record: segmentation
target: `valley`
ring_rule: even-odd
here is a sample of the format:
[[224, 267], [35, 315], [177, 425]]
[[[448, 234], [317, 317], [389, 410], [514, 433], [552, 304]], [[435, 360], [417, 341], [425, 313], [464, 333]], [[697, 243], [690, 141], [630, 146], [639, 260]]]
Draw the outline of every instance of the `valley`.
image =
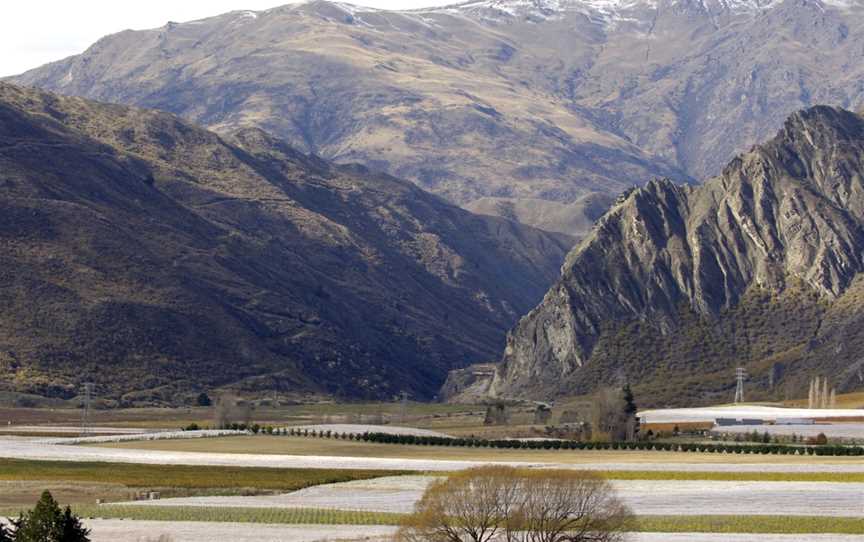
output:
[[[50, 0], [5, 9], [0, 31], [5, 40], [26, 28], [48, 49], [76, 53], [16, 75], [0, 60], [0, 542], [209, 542], [214, 540], [292, 542], [850, 542], [864, 537], [864, 108], [864, 2], [860, 0], [476, 0], [450, 5], [401, 0], [395, 10], [316, 0], [277, 5], [214, 0], [205, 19], [174, 20], [184, 3], [135, 5], [166, 23], [145, 17], [72, 51], [67, 30], [85, 33], [121, 13], [82, 1], [59, 32]], [[29, 39], [19, 39], [13, 56], [34, 54]]]

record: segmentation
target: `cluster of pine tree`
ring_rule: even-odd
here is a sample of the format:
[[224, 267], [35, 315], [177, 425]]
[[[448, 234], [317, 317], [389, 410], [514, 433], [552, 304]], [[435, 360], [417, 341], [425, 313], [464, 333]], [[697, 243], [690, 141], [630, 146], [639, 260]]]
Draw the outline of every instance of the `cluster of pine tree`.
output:
[[33, 509], [25, 513], [21, 513], [17, 519], [11, 519], [11, 529], [0, 523], [0, 542], [90, 542], [88, 529], [84, 528], [79, 518], [73, 514], [69, 506], [62, 510], [49, 491], [44, 491], [39, 501]]

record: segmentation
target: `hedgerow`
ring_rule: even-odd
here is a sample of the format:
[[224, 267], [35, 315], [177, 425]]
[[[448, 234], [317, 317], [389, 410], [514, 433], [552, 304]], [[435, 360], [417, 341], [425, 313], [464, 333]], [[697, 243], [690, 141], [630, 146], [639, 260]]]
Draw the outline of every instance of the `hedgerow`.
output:
[[379, 432], [367, 432], [343, 436], [336, 433], [289, 429], [287, 434], [291, 436], [317, 436], [321, 438], [343, 438], [373, 443], [432, 446], [471, 447], [503, 449], [536, 450], [618, 450], [708, 453], [837, 456], [864, 456], [864, 446], [830, 445], [745, 444], [709, 443], [677, 443], [644, 441], [630, 442], [589, 442], [566, 440], [552, 440], [484, 439], [480, 438], [395, 434]]

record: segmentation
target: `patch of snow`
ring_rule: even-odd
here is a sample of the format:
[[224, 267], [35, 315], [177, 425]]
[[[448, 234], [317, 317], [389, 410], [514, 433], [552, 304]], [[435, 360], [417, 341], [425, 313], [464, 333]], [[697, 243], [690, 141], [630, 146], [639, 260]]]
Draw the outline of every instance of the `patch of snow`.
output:
[[332, 4], [338, 7], [350, 15], [355, 16], [360, 13], [372, 13], [382, 11], [377, 9], [368, 7], [360, 6], [352, 4], [346, 3], [336, 2]]
[[[474, 0], [464, 3], [422, 10], [426, 12], [445, 12], [453, 14], [467, 14], [482, 18], [494, 18], [495, 14], [507, 17], [529, 17], [539, 20], [552, 20], [561, 18], [567, 12], [581, 13], [590, 19], [600, 23], [617, 24], [631, 19], [626, 16], [628, 11], [638, 8], [657, 9], [661, 2], [674, 4], [676, 0]], [[717, 0], [721, 9], [737, 13], [760, 12], [780, 4], [783, 0]], [[855, 4], [861, 4], [861, 0], [819, 0], [825, 5], [848, 8]]]

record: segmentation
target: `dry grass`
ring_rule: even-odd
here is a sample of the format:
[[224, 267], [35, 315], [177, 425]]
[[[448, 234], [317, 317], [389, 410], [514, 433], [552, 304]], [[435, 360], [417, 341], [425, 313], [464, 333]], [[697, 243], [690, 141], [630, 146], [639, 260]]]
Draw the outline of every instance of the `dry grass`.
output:
[[[841, 394], [837, 396], [837, 408], [842, 408], [853, 409], [864, 408], [864, 392], [857, 392], [853, 393]], [[806, 408], [808, 405], [808, 400], [804, 398], [802, 399], [784, 401], [782, 405], [791, 407]]]
[[777, 456], [732, 454], [705, 454], [651, 451], [582, 450], [578, 451], [548, 450], [517, 450], [431, 446], [397, 445], [313, 438], [270, 436], [252, 436], [243, 439], [231, 438], [219, 438], [184, 440], [172, 440], [102, 444], [98, 447], [175, 451], [330, 456], [371, 457], [405, 459], [487, 461], [502, 461], [571, 464], [611, 463], [674, 463], [709, 464], [713, 463], [794, 464], [864, 464], [864, 458], [844, 457]]
[[0, 509], [29, 508], [40, 498], [42, 491], [49, 490], [56, 499], [60, 502], [73, 505], [92, 504], [98, 499], [117, 501], [129, 499], [131, 491], [128, 487], [115, 483], [89, 482], [70, 482], [52, 479], [32, 480], [0, 481]]

